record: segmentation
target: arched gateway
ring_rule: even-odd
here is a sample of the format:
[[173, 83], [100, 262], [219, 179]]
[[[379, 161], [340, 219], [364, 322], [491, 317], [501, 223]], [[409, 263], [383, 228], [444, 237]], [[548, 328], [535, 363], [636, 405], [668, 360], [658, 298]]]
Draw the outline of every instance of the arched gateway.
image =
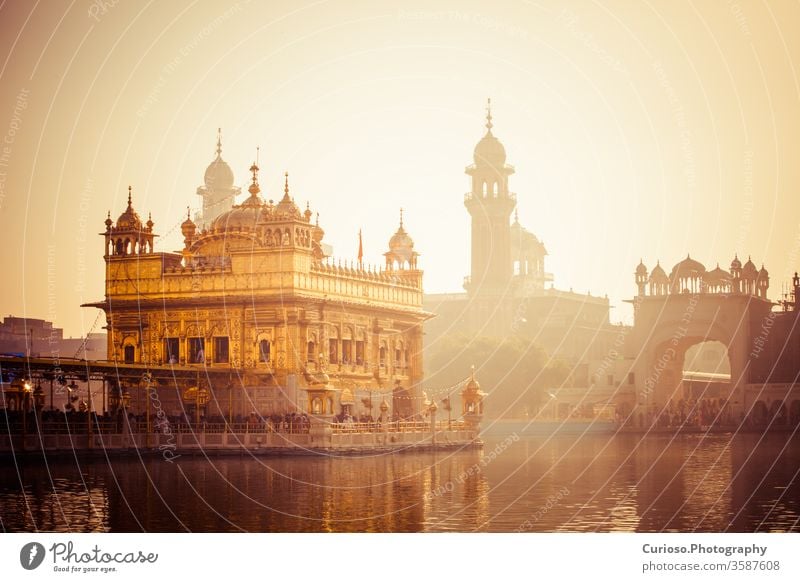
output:
[[[747, 388], [751, 382], [751, 361], [758, 358], [758, 338], [765, 328], [765, 322], [771, 321], [773, 304], [766, 296], [770, 277], [763, 266], [759, 271], [749, 259], [743, 267], [737, 256], [732, 263], [730, 272], [717, 268], [708, 272], [703, 265], [687, 256], [668, 275], [658, 264], [649, 275], [643, 262], [636, 268], [637, 297], [633, 300], [635, 317], [634, 327], [626, 343], [626, 356], [629, 362], [635, 391], [627, 409], [633, 411], [626, 421], [635, 426], [672, 425], [690, 420], [696, 424], [738, 423], [750, 418], [757, 400]], [[711, 397], [699, 398], [686, 389], [687, 383], [683, 373], [686, 353], [692, 346], [709, 341], [721, 342], [726, 347], [730, 366], [730, 381], [719, 384]]]

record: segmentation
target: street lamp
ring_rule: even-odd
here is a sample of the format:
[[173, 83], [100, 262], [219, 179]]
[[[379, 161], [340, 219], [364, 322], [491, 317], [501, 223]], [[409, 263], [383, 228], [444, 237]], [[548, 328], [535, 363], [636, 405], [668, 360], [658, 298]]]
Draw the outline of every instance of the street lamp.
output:
[[22, 450], [24, 451], [26, 447], [27, 425], [27, 418], [29, 410], [30, 398], [32, 391], [32, 386], [28, 380], [24, 380], [22, 385], [23, 401], [23, 420], [22, 443]]

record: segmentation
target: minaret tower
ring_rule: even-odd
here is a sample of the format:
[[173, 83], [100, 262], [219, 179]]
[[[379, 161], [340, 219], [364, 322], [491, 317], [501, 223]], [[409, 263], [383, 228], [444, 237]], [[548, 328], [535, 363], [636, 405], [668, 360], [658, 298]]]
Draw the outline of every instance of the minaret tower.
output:
[[196, 221], [201, 228], [209, 226], [213, 220], [233, 207], [236, 197], [240, 192], [240, 188], [234, 186], [234, 175], [230, 167], [221, 157], [222, 146], [221, 141], [221, 129], [218, 129], [218, 137], [216, 151], [216, 157], [207, 168], [204, 177], [204, 185], [197, 188], [197, 194], [202, 197], [203, 210], [201, 214], [196, 215]]
[[485, 299], [474, 304], [479, 313], [473, 324], [481, 325], [481, 321], [496, 320], [503, 328], [511, 314], [496, 313], [499, 305], [510, 306], [512, 293], [510, 288], [513, 271], [511, 251], [511, 238], [510, 217], [516, 206], [516, 195], [509, 191], [509, 176], [515, 172], [513, 166], [506, 164], [506, 153], [502, 144], [492, 133], [491, 101], [487, 100], [486, 133], [474, 148], [474, 163], [468, 166], [464, 172], [471, 178], [471, 191], [465, 195], [464, 203], [471, 216], [471, 275], [465, 282], [465, 288], [472, 300]]

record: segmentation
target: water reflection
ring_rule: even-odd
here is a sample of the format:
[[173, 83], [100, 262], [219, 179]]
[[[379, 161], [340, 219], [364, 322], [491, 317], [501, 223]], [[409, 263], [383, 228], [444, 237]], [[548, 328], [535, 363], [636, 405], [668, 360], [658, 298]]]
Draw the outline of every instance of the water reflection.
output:
[[779, 435], [649, 436], [521, 437], [496, 456], [489, 453], [504, 437], [487, 435], [485, 450], [336, 458], [332, 457], [183, 457], [173, 464], [159, 458], [132, 458], [89, 462], [64, 459], [44, 465], [30, 460], [7, 464], [0, 476], [0, 523], [5, 531], [559, 531], [799, 531], [800, 489], [796, 473], [800, 467], [800, 439]]

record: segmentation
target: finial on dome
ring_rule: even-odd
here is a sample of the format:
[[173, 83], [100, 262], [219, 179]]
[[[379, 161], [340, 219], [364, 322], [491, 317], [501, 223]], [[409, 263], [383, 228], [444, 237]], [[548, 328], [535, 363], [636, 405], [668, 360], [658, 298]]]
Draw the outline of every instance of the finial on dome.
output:
[[187, 220], [189, 220], [191, 219], [190, 208], [187, 204]]
[[404, 211], [402, 207], [400, 209], [400, 229], [403, 229], [403, 213]]
[[486, 118], [487, 120], [486, 127], [490, 132], [493, 126], [492, 122], [491, 107], [491, 99], [487, 97], [487, 113]]
[[285, 188], [284, 186], [285, 197], [288, 198], [289, 196], [289, 192], [288, 175], [288, 171], [285, 171]]
[[[252, 183], [248, 190], [252, 195], [256, 195], [260, 192], [260, 188], [258, 182], [258, 175], [259, 168], [256, 160], [249, 169], [252, 173]], [[258, 147], [257, 149], [257, 159], [258, 157]]]
[[221, 151], [222, 147], [221, 142], [221, 128], [218, 128], [218, 130], [217, 149], [216, 150], [217, 158], [221, 158]]
[[132, 207], [132, 189], [131, 185], [129, 185], [128, 190], [128, 206], [129, 208]]
[[319, 224], [319, 212], [316, 212], [316, 220], [315, 224], [318, 228]]

